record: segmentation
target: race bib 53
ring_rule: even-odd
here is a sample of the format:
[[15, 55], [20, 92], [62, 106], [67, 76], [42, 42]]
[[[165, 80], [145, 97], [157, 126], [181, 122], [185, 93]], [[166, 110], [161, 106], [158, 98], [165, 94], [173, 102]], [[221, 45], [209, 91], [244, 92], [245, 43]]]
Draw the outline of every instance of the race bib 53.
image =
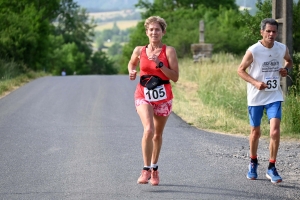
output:
[[278, 76], [274, 77], [267, 77], [265, 78], [265, 82], [267, 86], [267, 88], [265, 88], [265, 91], [274, 91], [278, 90], [278, 88], [280, 84], [280, 77]]

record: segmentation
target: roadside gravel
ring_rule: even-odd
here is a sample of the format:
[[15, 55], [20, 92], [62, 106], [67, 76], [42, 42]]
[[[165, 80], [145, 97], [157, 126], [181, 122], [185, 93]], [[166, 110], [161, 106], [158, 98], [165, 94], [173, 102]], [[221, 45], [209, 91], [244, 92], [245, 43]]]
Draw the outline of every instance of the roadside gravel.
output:
[[[277, 157], [276, 167], [280, 175], [282, 176], [283, 180], [288, 180], [288, 182], [298, 184], [300, 183], [300, 141], [287, 141], [281, 140], [279, 149]], [[242, 159], [250, 161], [249, 156], [249, 146], [234, 146], [236, 147], [225, 149], [220, 149], [216, 156], [231, 157], [237, 159]], [[269, 138], [260, 138], [258, 150], [258, 157], [260, 168], [267, 168], [269, 157]], [[244, 136], [238, 136], [243, 138], [248, 141], [248, 137]]]

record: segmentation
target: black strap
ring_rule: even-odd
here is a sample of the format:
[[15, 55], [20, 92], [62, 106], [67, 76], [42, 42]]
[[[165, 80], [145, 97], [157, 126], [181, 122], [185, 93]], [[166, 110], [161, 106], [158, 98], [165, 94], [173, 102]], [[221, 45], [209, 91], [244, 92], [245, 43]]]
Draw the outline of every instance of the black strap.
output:
[[160, 83], [163, 84], [170, 84], [170, 81], [168, 80], [163, 80], [158, 77], [158, 76], [152, 75], [144, 75], [140, 77], [140, 83], [143, 85], [145, 84], [142, 84], [144, 81], [144, 80], [149, 78], [153, 76], [156, 77], [157, 77], [160, 79]]
[[161, 83], [164, 84], [169, 84], [171, 82], [168, 80], [161, 80]]

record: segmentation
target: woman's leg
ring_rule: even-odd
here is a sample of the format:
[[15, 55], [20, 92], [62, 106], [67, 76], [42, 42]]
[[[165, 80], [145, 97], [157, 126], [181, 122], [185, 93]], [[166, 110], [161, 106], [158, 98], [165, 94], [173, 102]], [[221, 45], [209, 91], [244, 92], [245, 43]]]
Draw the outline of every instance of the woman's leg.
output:
[[150, 166], [151, 164], [151, 158], [153, 149], [153, 145], [152, 141], [154, 134], [154, 126], [153, 115], [154, 117], [153, 107], [149, 104], [142, 104], [137, 107], [137, 112], [139, 115], [144, 129], [141, 146], [142, 146], [142, 151], [144, 163], [144, 166]]
[[154, 136], [152, 140], [153, 142], [153, 149], [151, 162], [154, 164], [156, 164], [158, 161], [163, 139], [162, 140], [163, 131], [167, 121], [168, 117], [169, 116], [160, 116], [154, 115]]

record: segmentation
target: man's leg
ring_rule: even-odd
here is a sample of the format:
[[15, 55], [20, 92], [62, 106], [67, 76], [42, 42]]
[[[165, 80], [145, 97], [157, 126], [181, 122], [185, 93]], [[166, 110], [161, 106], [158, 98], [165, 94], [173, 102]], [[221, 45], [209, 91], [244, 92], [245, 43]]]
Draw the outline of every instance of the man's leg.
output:
[[257, 127], [251, 127], [250, 137], [249, 137], [250, 153], [250, 157], [253, 158], [257, 158], [257, 153], [259, 141], [259, 139], [261, 135], [260, 126], [255, 126]]
[[281, 112], [281, 102], [273, 102], [275, 103], [268, 104], [266, 107], [267, 113], [270, 123], [270, 143], [269, 145], [270, 157], [268, 169], [266, 175], [266, 177], [270, 179], [272, 183], [278, 183], [282, 181], [282, 179], [278, 173], [276, 168], [275, 165], [278, 151], [280, 142], [280, 132]]
[[249, 166], [249, 170], [247, 174], [247, 178], [253, 180], [257, 179], [257, 168], [258, 166], [257, 153], [259, 141], [261, 134], [260, 126], [264, 108], [263, 106], [249, 106], [248, 109], [250, 122], [251, 128], [249, 139], [250, 153], [250, 158], [251, 160]]
[[247, 174], [247, 178], [251, 180], [253, 180], [257, 179], [257, 169], [258, 165], [257, 152], [259, 141], [260, 136], [261, 134], [260, 130], [260, 126], [255, 126], [257, 127], [251, 127], [251, 130], [249, 138], [250, 154], [250, 159], [249, 170]]
[[270, 121], [270, 142], [269, 147], [270, 153], [270, 157], [268, 169], [266, 173], [266, 177], [271, 180], [272, 183], [277, 183], [282, 182], [282, 179], [278, 173], [276, 168], [275, 166], [277, 154], [279, 148], [280, 138], [280, 119], [276, 118], [272, 118]]
[[276, 118], [272, 118], [270, 121], [270, 143], [269, 147], [270, 153], [270, 160], [276, 161], [278, 151], [280, 142], [280, 119]]

